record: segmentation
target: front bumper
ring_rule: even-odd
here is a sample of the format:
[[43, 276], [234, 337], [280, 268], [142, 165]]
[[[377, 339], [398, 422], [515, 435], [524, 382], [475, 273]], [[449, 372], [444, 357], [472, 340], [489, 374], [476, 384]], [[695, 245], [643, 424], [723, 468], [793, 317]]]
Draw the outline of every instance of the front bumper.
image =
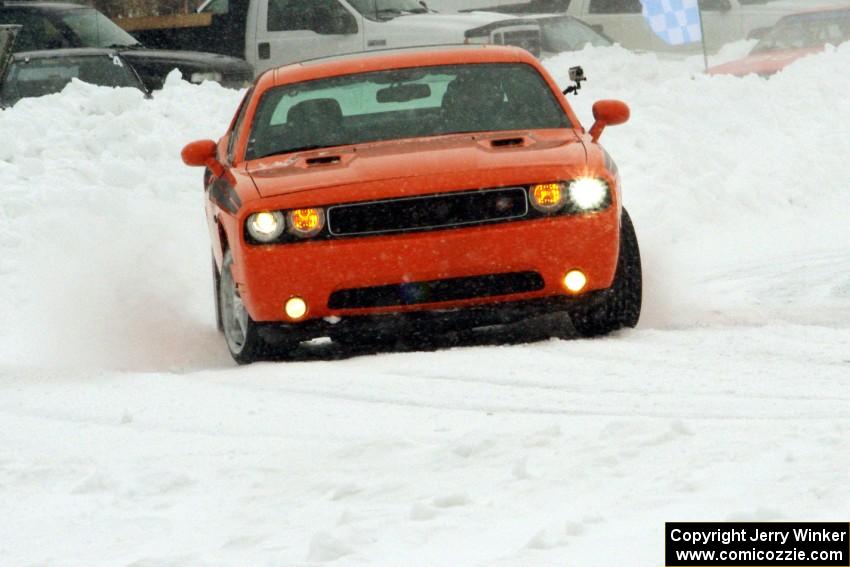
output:
[[366, 315], [327, 319], [316, 319], [300, 323], [260, 323], [260, 335], [271, 344], [303, 342], [322, 337], [366, 337], [373, 336], [412, 337], [511, 324], [559, 313], [570, 313], [604, 302], [611, 290], [599, 290], [573, 297], [560, 296], [520, 301], [514, 301], [452, 309], [373, 315]]
[[[619, 213], [613, 205], [606, 211], [591, 214], [559, 216], [456, 229], [404, 234], [258, 246], [244, 243], [234, 251], [234, 275], [248, 313], [257, 323], [280, 323], [305, 325], [311, 321], [332, 317], [344, 318], [386, 314], [452, 310], [545, 298], [572, 299], [563, 286], [564, 275], [571, 269], [580, 269], [587, 275], [588, 284], [582, 294], [606, 289], [612, 285], [619, 251]], [[535, 291], [437, 302], [361, 308], [332, 309], [328, 302], [335, 291], [346, 290], [514, 272], [537, 272], [543, 280], [543, 286]], [[293, 322], [284, 313], [284, 303], [293, 296], [304, 298], [309, 310], [303, 321]]]

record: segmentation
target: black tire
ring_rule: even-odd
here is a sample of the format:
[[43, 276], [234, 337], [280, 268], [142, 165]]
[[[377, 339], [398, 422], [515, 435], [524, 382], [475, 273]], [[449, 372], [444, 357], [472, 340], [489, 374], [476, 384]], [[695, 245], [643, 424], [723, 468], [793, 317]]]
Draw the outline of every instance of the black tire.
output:
[[636, 327], [640, 317], [642, 300], [642, 273], [639, 247], [633, 224], [627, 211], [623, 209], [621, 218], [620, 241], [620, 252], [614, 281], [604, 301], [590, 307], [576, 310], [570, 314], [573, 326], [580, 336], [585, 337], [603, 336], [624, 327]]
[[223, 333], [224, 328], [222, 318], [220, 296], [220, 275], [213, 255], [211, 260], [214, 291], [214, 303], [216, 326], [219, 332]]
[[331, 336], [332, 340], [343, 347], [350, 349], [369, 348], [390, 348], [395, 347], [401, 338], [398, 334], [377, 332], [366, 332], [355, 330], [350, 330], [342, 332], [336, 333]]
[[232, 276], [232, 267], [233, 261], [231, 251], [226, 251], [219, 280], [218, 306], [222, 317], [222, 328], [226, 344], [231, 355], [238, 364], [249, 364], [262, 359], [269, 358], [277, 354], [276, 350], [263, 339], [259, 332], [259, 327], [251, 318], [245, 310]]

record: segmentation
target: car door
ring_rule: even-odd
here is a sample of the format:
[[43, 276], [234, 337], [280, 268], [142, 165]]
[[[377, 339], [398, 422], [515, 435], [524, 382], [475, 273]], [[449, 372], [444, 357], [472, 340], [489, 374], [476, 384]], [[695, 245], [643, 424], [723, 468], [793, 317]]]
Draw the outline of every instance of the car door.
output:
[[363, 28], [361, 17], [337, 0], [268, 0], [261, 3], [257, 23], [258, 62], [255, 69], [258, 73], [270, 68], [303, 60], [345, 53], [363, 51]]

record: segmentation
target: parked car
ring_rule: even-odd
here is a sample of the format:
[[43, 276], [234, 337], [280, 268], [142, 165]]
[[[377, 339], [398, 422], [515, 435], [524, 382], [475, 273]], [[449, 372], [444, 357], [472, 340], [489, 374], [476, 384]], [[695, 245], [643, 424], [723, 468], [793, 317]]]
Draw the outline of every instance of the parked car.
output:
[[2, 77], [13, 53], [13, 46], [16, 36], [20, 29], [20, 26], [0, 25], [0, 77]]
[[14, 54], [9, 65], [0, 77], [0, 106], [5, 107], [11, 106], [23, 98], [36, 97], [59, 92], [74, 78], [96, 85], [112, 87], [125, 87], [136, 88], [149, 96], [148, 90], [131, 65], [116, 50], [93, 48], [78, 48], [25, 52], [21, 52]]
[[601, 101], [594, 104], [595, 125], [585, 130], [554, 80], [537, 59], [523, 49], [488, 46], [413, 49], [316, 61], [263, 74], [242, 102], [228, 132], [217, 142], [206, 140], [189, 143], [181, 153], [186, 164], [208, 168], [206, 212], [211, 236], [218, 323], [235, 361], [245, 364], [267, 355], [286, 356], [301, 342], [326, 335], [345, 344], [449, 329], [474, 328], [550, 315], [587, 337], [637, 324], [641, 305], [641, 263], [635, 231], [623, 206], [617, 165], [597, 142], [604, 128], [627, 121], [629, 108], [620, 101]]
[[290, 63], [319, 57], [404, 47], [443, 44], [486, 43], [521, 46], [538, 56], [541, 48], [540, 28], [532, 22], [523, 21], [501, 14], [437, 14], [416, 0], [211, 0], [201, 6], [198, 13], [190, 16], [130, 19], [119, 20], [120, 24], [146, 44], [162, 48], [196, 49], [218, 52], [243, 58], [253, 65], [258, 74], [267, 69]]
[[[508, 13], [563, 13], [579, 18], [624, 47], [631, 49], [688, 52], [702, 49], [700, 42], [673, 47], [666, 44], [653, 33], [643, 16], [641, 0], [532, 0], [528, 1], [506, 0], [430, 0], [428, 5], [439, 10], [454, 11], [478, 10], [497, 11]], [[727, 43], [743, 39], [759, 37], [781, 18], [816, 5], [847, 6], [850, 2], [845, 0], [700, 0], [707, 47], [714, 51]]]
[[89, 47], [114, 49], [135, 69], [150, 91], [161, 88], [165, 78], [173, 69], [178, 68], [186, 80], [197, 83], [207, 80], [214, 80], [228, 87], [241, 88], [253, 80], [253, 69], [245, 61], [219, 54], [148, 49], [97, 10], [80, 4], [34, 1], [0, 1], [0, 24], [17, 24], [22, 26], [15, 45], [15, 51], [29, 51], [53, 49]]
[[787, 16], [779, 21], [755, 46], [747, 57], [708, 69], [708, 73], [713, 75], [728, 74], [738, 76], [753, 74], [769, 77], [800, 58], [823, 51], [827, 44], [836, 45], [850, 41], [850, 8], [829, 10], [819, 10]]
[[613, 40], [604, 34], [600, 33], [584, 22], [574, 17], [562, 14], [516, 14], [519, 16], [537, 23], [541, 27], [542, 39], [542, 57], [552, 56], [560, 53], [580, 50], [588, 45], [603, 47], [613, 45]]

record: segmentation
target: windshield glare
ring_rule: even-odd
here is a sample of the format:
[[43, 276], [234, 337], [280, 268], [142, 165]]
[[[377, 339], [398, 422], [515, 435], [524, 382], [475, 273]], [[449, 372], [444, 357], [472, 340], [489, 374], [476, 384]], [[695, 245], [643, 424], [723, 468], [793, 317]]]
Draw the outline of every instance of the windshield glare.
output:
[[412, 13], [423, 13], [427, 12], [426, 8], [417, 0], [349, 0], [349, 3], [359, 12], [366, 17], [376, 19], [384, 19]]
[[80, 38], [80, 45], [88, 47], [109, 47], [132, 46], [139, 45], [138, 41], [101, 13], [93, 9], [74, 9], [62, 15], [62, 22], [72, 30], [74, 34]]
[[828, 13], [827, 12], [789, 18], [780, 22], [764, 36], [754, 48], [752, 53], [776, 50], [812, 48], [830, 44], [837, 45], [846, 41], [850, 40], [850, 11]]
[[345, 76], [278, 87], [265, 93], [255, 115], [246, 160], [307, 149], [399, 139], [436, 136], [455, 133], [560, 128], [570, 128], [571, 124], [552, 91], [534, 68], [524, 64], [474, 64], [393, 70]]

